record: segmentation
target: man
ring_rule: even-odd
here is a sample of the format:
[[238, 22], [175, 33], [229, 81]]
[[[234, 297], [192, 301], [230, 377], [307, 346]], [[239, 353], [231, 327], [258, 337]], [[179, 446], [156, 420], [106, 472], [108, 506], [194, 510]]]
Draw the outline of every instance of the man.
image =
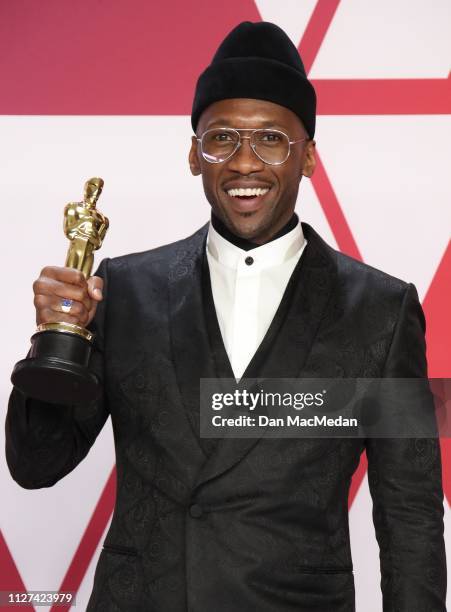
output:
[[[115, 438], [118, 486], [115, 512], [96, 571], [89, 610], [177, 612], [276, 612], [349, 612], [355, 608], [347, 507], [349, 485], [362, 451], [366, 448], [375, 527], [380, 550], [384, 611], [444, 612], [446, 587], [440, 454], [437, 440], [383, 439], [301, 439], [231, 438], [217, 441], [199, 436], [199, 380], [205, 378], [426, 377], [424, 320], [414, 287], [334, 251], [306, 224], [299, 223], [294, 211], [300, 180], [314, 172], [315, 95], [295, 47], [278, 27], [267, 23], [242, 23], [228, 35], [198, 82], [192, 113], [194, 136], [189, 157], [192, 174], [201, 176], [212, 211], [212, 222], [185, 240], [149, 251], [102, 262], [97, 275], [87, 282], [74, 270], [45, 267], [34, 287], [38, 323], [60, 320], [92, 326], [98, 336], [90, 366], [103, 383], [103, 400], [91, 405], [49, 406], [13, 391], [7, 418], [7, 459], [13, 477], [25, 488], [51, 486], [82, 461], [110, 414]], [[69, 317], [61, 312], [61, 299], [74, 300]]]

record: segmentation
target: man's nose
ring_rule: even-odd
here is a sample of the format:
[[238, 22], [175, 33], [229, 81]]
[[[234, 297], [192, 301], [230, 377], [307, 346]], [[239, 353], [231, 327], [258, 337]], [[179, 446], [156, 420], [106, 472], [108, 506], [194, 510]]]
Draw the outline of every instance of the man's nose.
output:
[[229, 169], [240, 173], [241, 174], [246, 175], [254, 172], [261, 171], [264, 167], [264, 162], [258, 158], [251, 147], [249, 138], [242, 138], [241, 143], [237, 150], [229, 161]]

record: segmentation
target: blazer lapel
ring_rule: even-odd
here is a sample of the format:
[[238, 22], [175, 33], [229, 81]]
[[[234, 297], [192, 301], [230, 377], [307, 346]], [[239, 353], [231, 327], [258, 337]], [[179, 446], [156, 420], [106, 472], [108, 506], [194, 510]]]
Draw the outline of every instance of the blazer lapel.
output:
[[304, 235], [308, 243], [291, 277], [281, 302], [267, 333], [243, 375], [248, 378], [294, 378], [301, 377], [302, 369], [306, 362], [318, 330], [320, 322], [332, 293], [336, 278], [336, 267], [332, 251], [308, 224], [302, 223]]
[[[336, 277], [336, 267], [332, 251], [308, 224], [302, 224], [304, 233], [308, 243], [290, 279], [281, 302], [267, 333], [243, 375], [243, 378], [293, 378], [302, 377], [302, 371], [311, 349], [327, 304], [331, 296]], [[259, 432], [260, 436], [255, 438], [226, 438], [219, 440], [216, 448], [209, 460], [203, 466], [196, 482], [198, 486], [228, 470], [245, 456], [264, 434], [266, 428], [261, 428]]]
[[200, 378], [217, 378], [205, 323], [202, 294], [202, 266], [208, 225], [205, 225], [189, 239], [182, 241], [173, 261], [170, 266], [169, 277], [169, 313], [172, 356], [175, 367], [182, 405], [191, 427], [191, 431], [197, 442], [202, 457], [201, 448], [206, 452], [207, 445], [202, 444], [200, 440], [199, 410], [200, 394]]

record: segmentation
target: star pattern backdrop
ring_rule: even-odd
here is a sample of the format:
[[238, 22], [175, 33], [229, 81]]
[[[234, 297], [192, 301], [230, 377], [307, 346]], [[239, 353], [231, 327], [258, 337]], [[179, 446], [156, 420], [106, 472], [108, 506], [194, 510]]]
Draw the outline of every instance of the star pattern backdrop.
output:
[[[67, 247], [62, 231], [62, 209], [66, 202], [81, 199], [84, 180], [93, 175], [102, 176], [106, 185], [98, 206], [110, 219], [111, 227], [98, 258], [143, 250], [184, 237], [206, 222], [209, 212], [200, 181], [189, 174], [187, 159], [191, 133], [189, 115], [195, 82], [226, 33], [242, 20], [271, 20], [285, 29], [299, 50], [319, 98], [317, 132], [318, 167], [311, 181], [303, 179], [296, 210], [334, 247], [416, 285], [426, 313], [430, 376], [450, 378], [451, 210], [450, 152], [451, 134], [451, 5], [448, 0], [435, 0], [432, 5], [416, 0], [235, 0], [224, 3], [203, 0], [154, 2], [131, 0], [0, 0], [0, 175], [3, 281], [1, 308], [2, 334], [0, 393], [3, 418], [11, 386], [8, 379], [14, 363], [25, 355], [35, 323], [31, 285], [44, 265], [62, 265]], [[95, 566], [112, 512], [115, 493], [114, 448], [109, 420], [84, 462], [52, 489], [24, 491], [10, 478], [3, 454], [0, 459], [1, 506], [0, 515], [0, 590], [77, 590], [77, 609], [85, 609], [90, 594]], [[381, 611], [379, 564], [364, 457], [354, 477], [350, 498], [350, 523], [358, 612]], [[446, 541], [451, 551], [451, 444], [442, 439]]]

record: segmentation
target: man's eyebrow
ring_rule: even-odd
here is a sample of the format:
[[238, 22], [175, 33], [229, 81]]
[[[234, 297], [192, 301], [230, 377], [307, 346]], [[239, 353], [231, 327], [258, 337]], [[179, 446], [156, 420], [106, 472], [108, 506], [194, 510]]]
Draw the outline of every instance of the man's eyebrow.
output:
[[265, 121], [260, 123], [258, 127], [244, 128], [234, 124], [234, 122], [231, 122], [230, 119], [219, 118], [212, 121], [207, 124], [206, 129], [209, 129], [217, 127], [228, 127], [236, 129], [263, 129], [268, 128], [279, 129], [285, 131], [289, 131], [288, 126], [272, 121]]

